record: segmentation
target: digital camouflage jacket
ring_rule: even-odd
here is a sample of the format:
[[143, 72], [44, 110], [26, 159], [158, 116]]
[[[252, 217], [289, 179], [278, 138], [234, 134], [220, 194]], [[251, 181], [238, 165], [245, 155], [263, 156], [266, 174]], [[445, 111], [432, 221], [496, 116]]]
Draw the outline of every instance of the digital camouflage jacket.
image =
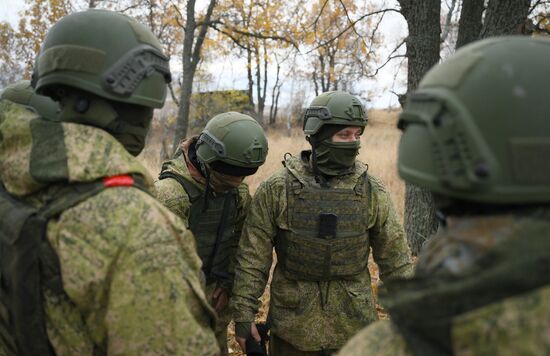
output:
[[[191, 203], [188, 195], [180, 183], [171, 178], [168, 178], [155, 181], [155, 192], [157, 199], [161, 202], [183, 220], [189, 228], [189, 220]], [[242, 230], [242, 228], [251, 200], [247, 183], [241, 183], [238, 188], [239, 195], [237, 201], [237, 209], [235, 219], [235, 225], [232, 227], [233, 231], [233, 243], [231, 247], [230, 260], [227, 272], [229, 279], [220, 279], [217, 284], [231, 293], [234, 274], [235, 256]], [[204, 183], [198, 182], [193, 178], [187, 166], [185, 153], [171, 160], [164, 162], [163, 169], [181, 177], [195, 186], [203, 193], [205, 189]]]
[[[47, 228], [47, 238], [59, 260], [64, 293], [60, 295], [44, 294], [46, 332], [55, 353], [59, 355], [126, 354], [150, 354], [213, 355], [219, 353], [212, 328], [214, 314], [206, 299], [199, 279], [200, 261], [195, 251], [194, 239], [177, 217], [147, 193], [133, 187], [108, 188], [69, 209], [49, 221]], [[46, 122], [24, 107], [5, 101], [0, 101], [0, 181], [9, 193], [39, 207], [52, 190], [66, 183], [89, 182], [105, 177], [126, 174], [137, 174], [145, 177], [146, 185], [151, 188], [152, 182], [143, 166], [133, 157], [111, 136], [104, 131], [80, 124]], [[7, 353], [0, 341], [0, 354]]]
[[[272, 332], [300, 350], [307, 351], [338, 349], [354, 334], [368, 324], [378, 319], [371, 284], [371, 277], [367, 267], [352, 277], [326, 281], [308, 281], [288, 277], [280, 263], [275, 267], [271, 287], [269, 318]], [[236, 322], [252, 322], [259, 307], [258, 299], [263, 292], [267, 282], [272, 261], [273, 247], [277, 249], [281, 232], [289, 229], [289, 213], [287, 183], [290, 173], [300, 180], [316, 184], [304, 152], [302, 160], [294, 157], [285, 160], [286, 167], [261, 184], [252, 201], [237, 254], [236, 276], [232, 300], [235, 311], [234, 318]], [[363, 197], [368, 203], [368, 228], [369, 244], [383, 280], [411, 275], [412, 271], [410, 252], [389, 194], [377, 178], [368, 175], [369, 195]], [[368, 167], [358, 161], [354, 172], [347, 175], [334, 177], [330, 183], [333, 189], [354, 189]], [[365, 222], [358, 221], [360, 226]]]
[[550, 278], [548, 268], [550, 257], [550, 242], [547, 237], [550, 232], [550, 214], [548, 209], [527, 208], [509, 213], [475, 217], [454, 218], [447, 229], [442, 231], [426, 245], [419, 257], [415, 276], [409, 281], [395, 281], [395, 286], [388, 286], [389, 290], [398, 288], [401, 292], [398, 297], [387, 296], [381, 300], [383, 305], [389, 309], [391, 321], [380, 321], [367, 327], [350, 340], [341, 351], [340, 355], [418, 355], [422, 354], [439, 355], [541, 355], [550, 353]]

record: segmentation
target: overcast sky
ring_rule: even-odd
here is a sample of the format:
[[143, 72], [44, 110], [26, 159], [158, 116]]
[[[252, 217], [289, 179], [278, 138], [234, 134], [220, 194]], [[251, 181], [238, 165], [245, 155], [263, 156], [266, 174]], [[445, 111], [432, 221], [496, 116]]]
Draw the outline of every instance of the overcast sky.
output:
[[0, 0], [0, 21], [9, 21], [12, 25], [16, 25], [19, 17], [17, 13], [23, 8], [24, 4], [24, 0]]
[[[371, 93], [368, 104], [371, 107], [385, 108], [398, 105], [397, 98], [391, 91], [401, 93], [405, 91], [405, 85], [406, 67], [402, 66], [397, 77], [395, 75], [401, 60], [393, 61], [378, 73], [375, 79], [367, 79], [362, 81], [355, 87], [358, 91]], [[213, 81], [206, 90], [241, 89], [246, 89], [247, 82], [244, 62], [234, 59], [207, 64], [207, 68], [213, 75]], [[406, 24], [401, 15], [391, 12], [386, 14], [380, 27], [381, 33], [384, 38], [384, 46], [379, 51], [379, 58], [383, 61], [394, 47], [406, 34]], [[285, 105], [300, 89], [307, 93], [304, 99], [307, 104], [314, 96], [312, 83], [292, 81], [288, 77], [283, 84], [280, 101], [280, 105]], [[18, 13], [24, 6], [24, 0], [0, 0], [0, 21], [8, 21], [16, 28], [19, 17]], [[176, 76], [181, 72], [181, 65], [177, 62], [172, 60], [171, 66]], [[275, 80], [273, 72], [268, 78], [273, 86]], [[268, 94], [267, 103], [270, 106], [270, 99]], [[394, 4], [394, 0], [386, 2]]]

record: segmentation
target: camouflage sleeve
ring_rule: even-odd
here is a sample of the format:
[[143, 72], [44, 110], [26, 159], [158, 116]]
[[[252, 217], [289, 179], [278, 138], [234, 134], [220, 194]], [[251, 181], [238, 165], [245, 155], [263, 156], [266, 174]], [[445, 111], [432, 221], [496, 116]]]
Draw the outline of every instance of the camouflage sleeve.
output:
[[373, 257], [379, 268], [381, 279], [412, 276], [413, 272], [413, 267], [410, 250], [404, 235], [404, 230], [398, 219], [397, 214], [390, 195], [379, 180], [370, 176], [371, 188], [369, 215], [372, 225], [370, 232], [370, 241], [372, 249]]
[[174, 179], [170, 178], [166, 178], [161, 180], [156, 181], [154, 187], [154, 192], [156, 197], [160, 202], [183, 220], [188, 228], [188, 221], [191, 203], [187, 194], [181, 185]]
[[227, 272], [228, 271], [229, 279], [218, 282], [219, 286], [230, 292], [232, 291], [235, 271], [236, 255], [245, 219], [248, 213], [251, 201], [248, 185], [244, 183], [239, 186], [239, 202], [237, 207], [236, 222], [232, 243], [231, 248], [230, 260]]
[[209, 307], [199, 281], [200, 260], [195, 252], [194, 240], [178, 218], [148, 195], [134, 188], [113, 188], [105, 191], [64, 212], [57, 221], [49, 222], [48, 237], [59, 258], [65, 292], [81, 313], [95, 345], [105, 345], [107, 354], [190, 354], [213, 355], [219, 352], [212, 328], [213, 310]]
[[247, 218], [244, 225], [236, 258], [235, 277], [232, 300], [234, 311], [234, 321], [239, 322], [253, 322], [260, 305], [259, 300], [266, 286], [272, 261], [273, 242], [277, 232], [277, 216], [281, 213], [279, 197], [285, 196], [284, 185], [277, 184], [272, 178], [260, 185], [252, 200]]

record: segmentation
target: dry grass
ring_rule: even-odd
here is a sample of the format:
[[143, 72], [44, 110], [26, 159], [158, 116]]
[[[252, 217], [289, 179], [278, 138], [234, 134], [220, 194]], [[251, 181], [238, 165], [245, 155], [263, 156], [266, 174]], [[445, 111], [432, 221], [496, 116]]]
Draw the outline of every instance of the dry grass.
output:
[[[404, 183], [399, 179], [396, 168], [397, 154], [397, 146], [400, 134], [396, 127], [397, 112], [388, 112], [379, 110], [369, 112], [369, 124], [362, 138], [359, 160], [369, 165], [369, 172], [382, 180], [391, 195], [401, 221], [403, 217], [404, 193]], [[294, 130], [289, 137], [286, 132], [268, 131], [269, 151], [266, 163], [262, 166], [254, 176], [247, 177], [246, 182], [250, 185], [251, 195], [255, 192], [260, 183], [282, 167], [281, 161], [286, 152], [295, 155], [309, 146], [300, 130]], [[153, 133], [153, 139], [149, 140], [147, 148], [139, 157], [149, 170], [153, 176], [157, 177], [161, 163], [159, 159], [160, 144]], [[262, 297], [262, 305], [257, 321], [264, 321], [268, 313], [269, 286]], [[231, 326], [228, 338], [230, 353], [234, 355], [242, 355], [239, 348], [234, 339], [233, 329]], [[371, 272], [373, 287], [375, 293], [378, 280], [378, 268], [370, 258], [369, 267]], [[386, 318], [384, 311], [379, 309], [379, 317]]]
[[[369, 123], [361, 141], [362, 147], [358, 158], [369, 165], [369, 172], [382, 180], [390, 192], [399, 213], [402, 217], [404, 194], [404, 185], [397, 175], [396, 168], [397, 144], [400, 134], [396, 127], [397, 111], [389, 112], [381, 110], [374, 110], [369, 112]], [[268, 130], [269, 151], [266, 163], [261, 167], [255, 175], [245, 178], [253, 195], [260, 183], [282, 167], [281, 162], [285, 153], [297, 154], [302, 150], [310, 148], [301, 130], [296, 129], [288, 136], [286, 132]], [[138, 158], [149, 170], [153, 177], [158, 176], [161, 164], [159, 153], [160, 149], [160, 133], [161, 129], [155, 121], [150, 136], [147, 141], [146, 148]]]
[[[403, 217], [404, 185], [397, 175], [396, 163], [397, 155], [397, 145], [400, 133], [396, 126], [397, 112], [389, 112], [378, 110], [369, 112], [369, 123], [362, 138], [359, 160], [369, 165], [369, 172], [382, 180], [390, 192], [400, 217]], [[247, 177], [245, 181], [249, 184], [252, 194], [260, 184], [276, 171], [282, 168], [281, 162], [285, 153], [298, 154], [301, 150], [308, 149], [309, 145], [305, 140], [301, 130], [294, 130], [290, 137], [285, 133], [274, 131], [268, 131], [269, 151], [266, 163], [262, 166], [254, 176]]]

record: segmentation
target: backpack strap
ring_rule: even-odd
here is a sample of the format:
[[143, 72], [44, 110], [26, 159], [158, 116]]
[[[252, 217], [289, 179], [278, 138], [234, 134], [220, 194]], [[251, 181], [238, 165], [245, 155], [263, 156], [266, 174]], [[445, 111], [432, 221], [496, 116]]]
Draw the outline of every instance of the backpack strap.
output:
[[38, 252], [44, 237], [47, 221], [37, 213], [36, 209], [10, 196], [2, 185], [0, 192], [0, 264], [0, 303], [2, 311], [0, 326], [0, 333], [1, 341], [8, 354], [31, 355], [55, 355], [46, 334], [42, 304], [42, 294], [40, 288], [40, 277]]
[[104, 177], [103, 179], [87, 183], [77, 183], [64, 186], [54, 192], [47, 200], [45, 205], [40, 209], [39, 213], [47, 219], [51, 218], [87, 199], [97, 194], [107, 188], [118, 187], [128, 187], [132, 186], [150, 194], [145, 186], [143, 177], [139, 175], [115, 175], [117, 176]]
[[197, 187], [182, 176], [172, 172], [168, 171], [162, 171], [159, 176], [160, 180], [164, 179], [169, 178], [176, 180], [182, 187], [185, 191], [189, 197], [191, 203], [195, 202], [198, 199], [202, 196], [202, 192]]

